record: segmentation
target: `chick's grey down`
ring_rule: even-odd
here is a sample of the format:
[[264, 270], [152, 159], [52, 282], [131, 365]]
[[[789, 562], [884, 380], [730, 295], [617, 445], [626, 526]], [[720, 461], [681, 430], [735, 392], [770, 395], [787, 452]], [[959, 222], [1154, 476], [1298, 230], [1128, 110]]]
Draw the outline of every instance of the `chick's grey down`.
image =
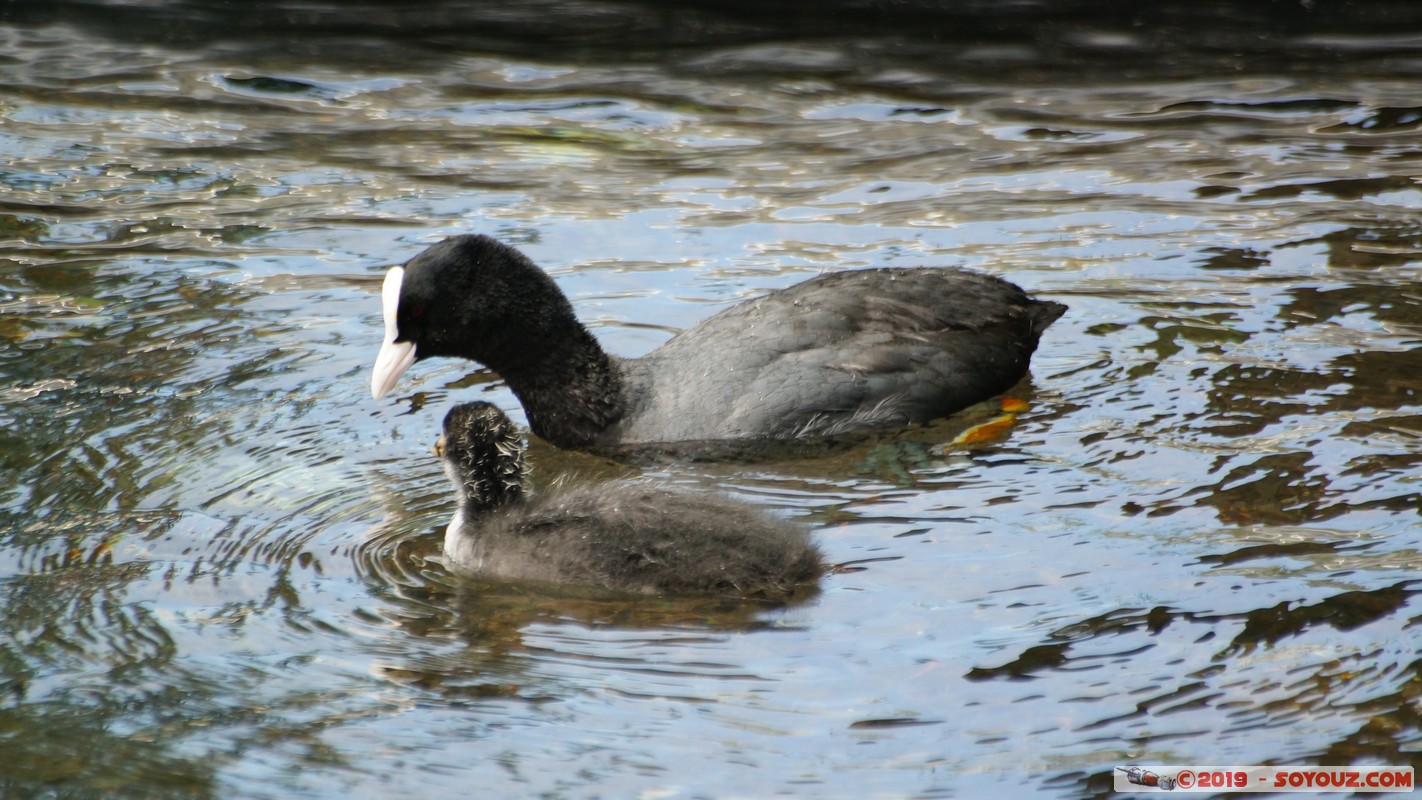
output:
[[516, 427], [499, 409], [486, 402], [457, 404], [447, 413], [437, 451], [457, 493], [458, 511], [446, 530], [444, 549], [446, 563], [453, 572], [470, 577], [541, 581], [592, 586], [615, 591], [648, 594], [708, 593], [782, 598], [813, 582], [825, 571], [821, 554], [804, 528], [715, 493], [673, 491], [642, 482], [619, 482], [578, 487], [553, 486], [543, 495], [529, 497], [525, 446]]
[[1024, 375], [1043, 331], [1067, 309], [1059, 303], [1037, 300], [1001, 278], [953, 268], [876, 268], [827, 273], [723, 310], [677, 335], [643, 358], [609, 356], [576, 317], [569, 302], [550, 277], [518, 251], [486, 236], [464, 235], [447, 238], [391, 271], [386, 280], [386, 337], [371, 381], [374, 395], [383, 395], [413, 360], [452, 355], [480, 362], [501, 376], [522, 403], [533, 432], [561, 448], [582, 448], [694, 441], [813, 437], [932, 421], [1003, 392]]

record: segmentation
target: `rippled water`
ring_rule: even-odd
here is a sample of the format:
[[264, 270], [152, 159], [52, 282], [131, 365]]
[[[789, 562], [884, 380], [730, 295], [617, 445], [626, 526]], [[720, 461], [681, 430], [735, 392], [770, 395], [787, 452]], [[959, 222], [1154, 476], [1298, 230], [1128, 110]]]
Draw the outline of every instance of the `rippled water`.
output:
[[[1416, 640], [1422, 447], [1421, 15], [1398, 3], [1249, 11], [1081, 3], [917, 9], [863, 3], [809, 18], [772, 3], [759, 14], [629, 3], [339, 5], [13, 2], [0, 18], [0, 438], [0, 787], [13, 797], [756, 797], [1107, 796], [1115, 764], [1415, 764], [1422, 744], [1422, 660]], [[446, 405], [476, 395], [518, 411], [498, 379], [461, 362], [421, 363], [387, 402], [368, 399], [382, 270], [454, 232], [488, 232], [515, 243], [552, 271], [611, 350], [635, 356], [725, 304], [832, 269], [872, 264], [959, 264], [1000, 274], [1072, 308], [1045, 336], [1012, 428], [985, 444], [949, 443], [998, 406], [848, 449], [766, 461], [619, 465], [534, 445], [540, 479], [639, 474], [737, 496], [812, 524], [832, 562], [850, 565], [806, 601], [780, 609], [717, 600], [636, 602], [453, 581], [438, 564], [436, 534], [452, 507], [429, 448]]]

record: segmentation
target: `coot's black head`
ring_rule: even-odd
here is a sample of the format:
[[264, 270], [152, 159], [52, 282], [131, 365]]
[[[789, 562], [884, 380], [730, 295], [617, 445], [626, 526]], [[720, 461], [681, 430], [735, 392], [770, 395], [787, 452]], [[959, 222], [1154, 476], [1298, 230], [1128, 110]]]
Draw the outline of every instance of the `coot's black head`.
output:
[[414, 361], [437, 356], [457, 356], [477, 361], [500, 373], [512, 372], [580, 329], [571, 306], [551, 278], [520, 252], [484, 235], [459, 235], [443, 240], [387, 273], [383, 291], [385, 336], [372, 377], [372, 394], [377, 399], [391, 389], [399, 377]]
[[456, 406], [447, 413], [443, 425], [443, 434], [434, 450], [443, 460], [447, 474], [458, 487], [466, 509], [473, 512], [483, 511], [519, 501], [523, 497], [527, 476], [525, 457], [526, 447], [518, 429], [500, 409], [486, 402], [472, 402]]

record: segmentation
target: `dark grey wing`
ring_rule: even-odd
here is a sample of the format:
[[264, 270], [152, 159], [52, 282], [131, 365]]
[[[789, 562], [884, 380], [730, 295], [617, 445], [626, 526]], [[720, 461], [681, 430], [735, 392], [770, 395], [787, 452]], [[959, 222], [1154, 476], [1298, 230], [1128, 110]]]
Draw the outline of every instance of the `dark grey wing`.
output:
[[[717, 418], [721, 437], [763, 436], [790, 437], [831, 434], [854, 429], [898, 426], [942, 417], [1006, 390], [1024, 374], [1042, 331], [1065, 310], [1061, 305], [1033, 300], [1017, 287], [993, 277], [965, 271], [937, 269], [882, 269], [832, 273], [723, 311], [692, 329], [688, 347], [674, 339], [658, 351], [659, 371], [681, 375], [705, 393], [704, 397], [681, 396], [683, 408], [705, 408], [707, 420]], [[710, 381], [692, 378], [698, 361], [717, 370], [715, 385], [705, 392]], [[675, 390], [660, 379], [657, 393]], [[723, 342], [720, 348], [707, 349], [708, 340]]]

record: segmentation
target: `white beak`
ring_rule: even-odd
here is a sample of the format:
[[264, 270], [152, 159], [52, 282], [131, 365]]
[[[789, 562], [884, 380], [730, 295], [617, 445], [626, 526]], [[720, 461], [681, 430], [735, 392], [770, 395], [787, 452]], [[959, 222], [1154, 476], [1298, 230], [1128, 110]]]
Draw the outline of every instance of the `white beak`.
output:
[[377, 400], [391, 390], [400, 377], [415, 360], [415, 342], [395, 342], [398, 333], [396, 322], [398, 305], [403, 277], [403, 267], [394, 267], [387, 272], [382, 289], [382, 305], [384, 328], [384, 338], [372, 371], [371, 389], [373, 398]]

